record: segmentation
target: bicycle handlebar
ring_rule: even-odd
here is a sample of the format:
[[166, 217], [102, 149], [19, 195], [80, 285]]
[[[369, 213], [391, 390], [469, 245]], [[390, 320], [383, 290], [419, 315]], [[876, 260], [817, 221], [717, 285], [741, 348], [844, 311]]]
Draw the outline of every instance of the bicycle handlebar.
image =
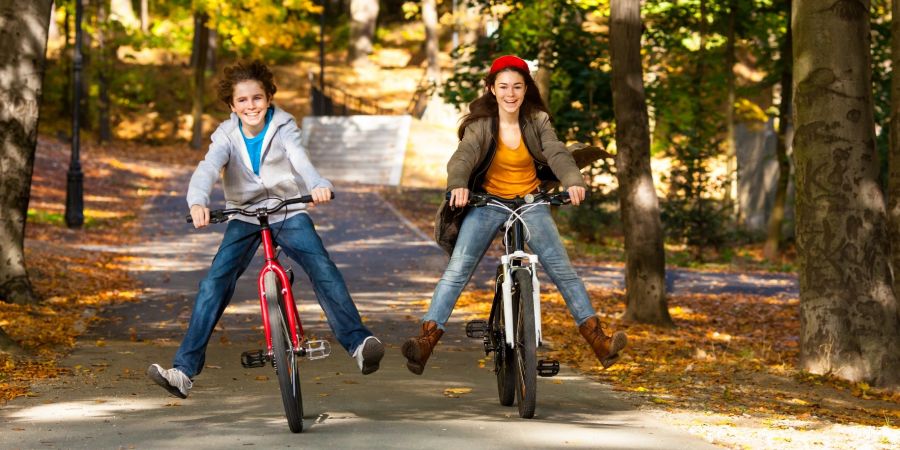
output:
[[[235, 214], [240, 214], [245, 216], [254, 217], [273, 214], [285, 207], [292, 204], [303, 203], [312, 203], [313, 199], [311, 195], [305, 195], [300, 197], [291, 199], [283, 200], [278, 204], [271, 208], [267, 208], [261, 207], [254, 210], [233, 208], [231, 209], [219, 209], [210, 211], [210, 223], [219, 223], [227, 221], [229, 217]], [[192, 217], [189, 213], [186, 217], [186, 223], [193, 223]], [[334, 192], [331, 192], [331, 199], [334, 199]]]
[[[544, 201], [552, 205], [557, 206], [569, 204], [571, 200], [568, 192], [563, 191], [555, 194], [551, 194], [543, 192], [536, 194], [528, 194], [523, 198], [509, 199], [486, 193], [476, 193], [470, 192], [468, 205], [475, 207], [482, 207], [487, 205], [489, 201], [494, 200], [502, 203], [520, 206]], [[451, 192], [445, 192], [445, 199], [449, 201], [451, 197]], [[528, 200], [528, 196], [534, 197]]]

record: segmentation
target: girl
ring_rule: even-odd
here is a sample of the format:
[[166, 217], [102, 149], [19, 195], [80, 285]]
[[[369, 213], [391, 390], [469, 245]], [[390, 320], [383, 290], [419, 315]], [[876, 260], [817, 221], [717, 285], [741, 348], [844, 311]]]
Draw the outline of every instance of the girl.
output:
[[[301, 143], [301, 133], [293, 116], [270, 103], [276, 91], [272, 73], [263, 63], [256, 61], [227, 67], [218, 86], [218, 96], [232, 111], [230, 119], [222, 123], [214, 133], [208, 152], [193, 174], [187, 193], [187, 201], [195, 228], [209, 225], [209, 200], [212, 189], [222, 170], [227, 208], [250, 208], [272, 198], [289, 199], [309, 193], [316, 204], [327, 203], [331, 197], [332, 184], [317, 173]], [[174, 395], [185, 399], [192, 387], [192, 380], [203, 369], [207, 344], [215, 326], [232, 297], [236, 281], [248, 266], [260, 243], [260, 227], [256, 219], [239, 215], [229, 222], [222, 242], [205, 278], [201, 281], [187, 332], [174, 358], [173, 369], [164, 369], [156, 363], [149, 367], [147, 376]], [[317, 298], [338, 341], [355, 359], [363, 375], [377, 370], [384, 351], [383, 345], [363, 324], [340, 273], [325, 249], [303, 204], [288, 206], [286, 214], [269, 217], [276, 245], [280, 245], [288, 256], [299, 264], [311, 279]]]
[[[471, 103], [458, 131], [460, 141], [457, 149], [447, 164], [449, 200], [443, 204], [436, 227], [436, 239], [452, 256], [435, 290], [419, 336], [408, 339], [402, 347], [408, 370], [420, 375], [438, 340], [461, 292], [508, 214], [495, 208], [474, 208], [467, 212], [455, 237], [455, 228], [448, 226], [449, 208], [466, 208], [471, 189], [506, 198], [522, 197], [539, 189], [541, 182], [555, 176], [568, 191], [573, 206], [585, 199], [585, 183], [573, 158], [557, 137], [542, 99], [524, 60], [509, 55], [495, 59], [485, 80], [486, 88], [484, 94]], [[571, 266], [547, 205], [532, 208], [522, 216], [531, 236], [528, 244], [561, 292], [582, 336], [586, 339], [604, 369], [615, 363], [627, 342], [627, 336], [621, 331], [609, 336], [605, 334], [590, 302], [584, 285]], [[553, 175], [545, 173], [548, 165]]]

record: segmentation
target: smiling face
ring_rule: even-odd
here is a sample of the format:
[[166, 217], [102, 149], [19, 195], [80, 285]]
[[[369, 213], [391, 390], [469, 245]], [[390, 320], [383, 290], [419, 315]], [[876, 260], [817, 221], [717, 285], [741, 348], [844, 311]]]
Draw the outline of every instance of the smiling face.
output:
[[499, 73], [491, 87], [491, 92], [495, 95], [500, 110], [512, 114], [517, 113], [522, 105], [525, 97], [526, 85], [524, 77], [516, 71], [508, 70]]
[[264, 128], [266, 112], [270, 104], [270, 99], [266, 93], [261, 83], [255, 80], [245, 80], [234, 85], [233, 94], [233, 98], [231, 106], [232, 111], [237, 114], [242, 124], [243, 129], [246, 134], [256, 135]]

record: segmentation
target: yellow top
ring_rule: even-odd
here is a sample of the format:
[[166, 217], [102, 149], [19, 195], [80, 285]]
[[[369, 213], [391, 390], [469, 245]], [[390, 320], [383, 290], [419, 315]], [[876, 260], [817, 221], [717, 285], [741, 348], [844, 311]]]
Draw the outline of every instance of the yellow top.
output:
[[524, 143], [524, 139], [520, 139], [518, 147], [514, 149], [508, 147], [498, 138], [498, 147], [490, 166], [487, 171], [483, 186], [488, 193], [505, 198], [514, 198], [518, 196], [523, 196], [534, 191], [541, 184], [537, 178], [533, 159]]

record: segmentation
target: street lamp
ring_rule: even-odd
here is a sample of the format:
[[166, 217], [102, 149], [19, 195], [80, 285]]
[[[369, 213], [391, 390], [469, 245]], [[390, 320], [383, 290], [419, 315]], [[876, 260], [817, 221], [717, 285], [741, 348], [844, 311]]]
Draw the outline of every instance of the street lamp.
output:
[[72, 141], [72, 145], [70, 165], [67, 174], [67, 189], [65, 219], [68, 228], [79, 228], [84, 224], [83, 203], [83, 174], [81, 169], [79, 151], [80, 142], [79, 113], [81, 109], [81, 99], [82, 81], [81, 76], [83, 60], [82, 55], [82, 21], [83, 11], [82, 0], [75, 0], [75, 43], [73, 59], [73, 78]]

